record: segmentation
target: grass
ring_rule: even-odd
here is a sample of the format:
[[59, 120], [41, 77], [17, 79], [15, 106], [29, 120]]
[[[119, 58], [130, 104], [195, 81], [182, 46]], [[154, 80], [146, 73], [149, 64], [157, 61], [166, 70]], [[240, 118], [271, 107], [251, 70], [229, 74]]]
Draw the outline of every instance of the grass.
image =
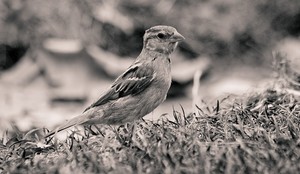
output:
[[71, 134], [66, 141], [49, 140], [45, 141], [40, 138], [40, 131], [33, 131], [25, 135], [17, 131], [13, 133], [6, 133], [3, 137], [0, 144], [0, 172], [7, 173], [138, 173], [262, 173], [298, 173], [300, 169], [300, 113], [299, 98], [283, 91], [267, 90], [261, 93], [254, 94], [243, 99], [237, 99], [218, 101], [215, 107], [197, 108], [197, 113], [186, 114], [183, 110], [173, 112], [174, 119], [170, 120], [163, 116], [155, 122], [143, 120], [117, 127], [112, 127], [103, 125], [87, 127], [82, 135]]

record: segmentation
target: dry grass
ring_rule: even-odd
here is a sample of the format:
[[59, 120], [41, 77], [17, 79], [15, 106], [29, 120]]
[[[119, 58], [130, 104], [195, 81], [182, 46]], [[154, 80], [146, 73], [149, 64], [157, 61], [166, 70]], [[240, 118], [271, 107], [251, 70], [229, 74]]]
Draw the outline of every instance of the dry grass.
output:
[[0, 171], [4, 173], [106, 173], [230, 173], [297, 173], [300, 169], [300, 143], [299, 139], [300, 133], [300, 110], [298, 98], [288, 93], [271, 90], [258, 94], [254, 94], [250, 97], [239, 100], [218, 102], [215, 107], [198, 108], [198, 113], [192, 114], [187, 114], [183, 111], [173, 111], [174, 122], [163, 116], [156, 122], [142, 121], [117, 127], [102, 126], [86, 128], [84, 134], [80, 136], [72, 134], [65, 142], [50, 140], [46, 142], [41, 141], [37, 132], [33, 131], [25, 136], [17, 131], [6, 134], [2, 139], [0, 149]]

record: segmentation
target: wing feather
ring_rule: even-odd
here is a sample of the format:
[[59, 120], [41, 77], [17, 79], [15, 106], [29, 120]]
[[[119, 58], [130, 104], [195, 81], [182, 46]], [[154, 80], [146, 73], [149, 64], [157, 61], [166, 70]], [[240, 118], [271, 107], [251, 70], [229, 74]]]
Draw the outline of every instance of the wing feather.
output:
[[125, 72], [119, 77], [117, 78], [108, 91], [103, 94], [97, 101], [87, 108], [84, 112], [93, 107], [99, 106], [104, 104], [110, 101], [118, 99], [126, 96], [131, 95], [133, 96], [138, 94], [144, 90], [150, 85], [153, 80], [155, 75], [154, 72], [153, 68], [152, 68], [148, 66], [141, 66], [141, 64], [135, 64], [132, 66]]

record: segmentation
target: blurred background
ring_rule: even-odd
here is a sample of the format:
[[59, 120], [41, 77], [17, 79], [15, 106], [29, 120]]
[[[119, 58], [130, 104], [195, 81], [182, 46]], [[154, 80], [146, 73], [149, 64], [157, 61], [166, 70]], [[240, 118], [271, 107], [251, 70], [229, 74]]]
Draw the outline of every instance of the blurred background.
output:
[[85, 0], [54, 0], [50, 1], [38, 0], [0, 0], [0, 128], [1, 132], [11, 127], [11, 123], [15, 123], [21, 130], [28, 130], [35, 127], [46, 127], [50, 129], [67, 119], [78, 115], [98, 97], [112, 82], [119, 75], [128, 67], [141, 50], [144, 31], [154, 25], [170, 25], [175, 27], [186, 39], [178, 48], [172, 57], [173, 82], [166, 102], [146, 117], [150, 119], [154, 119], [165, 113], [171, 114], [173, 107], [177, 110], [183, 107], [187, 112], [191, 112], [195, 104], [200, 105], [204, 102], [215, 102], [218, 98], [230, 95], [239, 95], [268, 86], [274, 81], [274, 52], [279, 51], [294, 62], [290, 64], [298, 71], [300, 54], [300, 0], [292, 0], [288, 2], [282, 0], [255, 0], [249, 1], [229, 0], [225, 1], [217, 0], [191, 0], [187, 1], [171, 0]]

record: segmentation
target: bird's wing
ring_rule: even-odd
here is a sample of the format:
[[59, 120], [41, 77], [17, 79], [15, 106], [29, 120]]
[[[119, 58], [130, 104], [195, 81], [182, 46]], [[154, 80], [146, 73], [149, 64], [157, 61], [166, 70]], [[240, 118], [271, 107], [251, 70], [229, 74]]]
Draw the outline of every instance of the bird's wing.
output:
[[84, 112], [91, 108], [101, 105], [102, 105], [110, 101], [114, 100], [130, 95], [135, 95], [141, 92], [147, 88], [151, 83], [153, 80], [155, 76], [154, 70], [152, 67], [148, 66], [142, 66], [142, 64], [133, 64], [130, 68], [117, 78], [108, 91], [103, 94], [97, 101], [87, 108], [86, 108]]
[[145, 66], [141, 66], [141, 64], [135, 64], [132, 66], [125, 72], [119, 77], [114, 82], [109, 90], [101, 96], [99, 100], [94, 103], [84, 111], [83, 115], [78, 116], [68, 121], [54, 130], [48, 133], [45, 137], [46, 138], [53, 135], [57, 132], [59, 132], [72, 126], [84, 123], [86, 120], [87, 115], [84, 115], [87, 110], [94, 107], [105, 104], [106, 103], [113, 100], [130, 95], [135, 95], [141, 92], [147, 88], [151, 83], [153, 80], [155, 76], [154, 69], [150, 67]]

